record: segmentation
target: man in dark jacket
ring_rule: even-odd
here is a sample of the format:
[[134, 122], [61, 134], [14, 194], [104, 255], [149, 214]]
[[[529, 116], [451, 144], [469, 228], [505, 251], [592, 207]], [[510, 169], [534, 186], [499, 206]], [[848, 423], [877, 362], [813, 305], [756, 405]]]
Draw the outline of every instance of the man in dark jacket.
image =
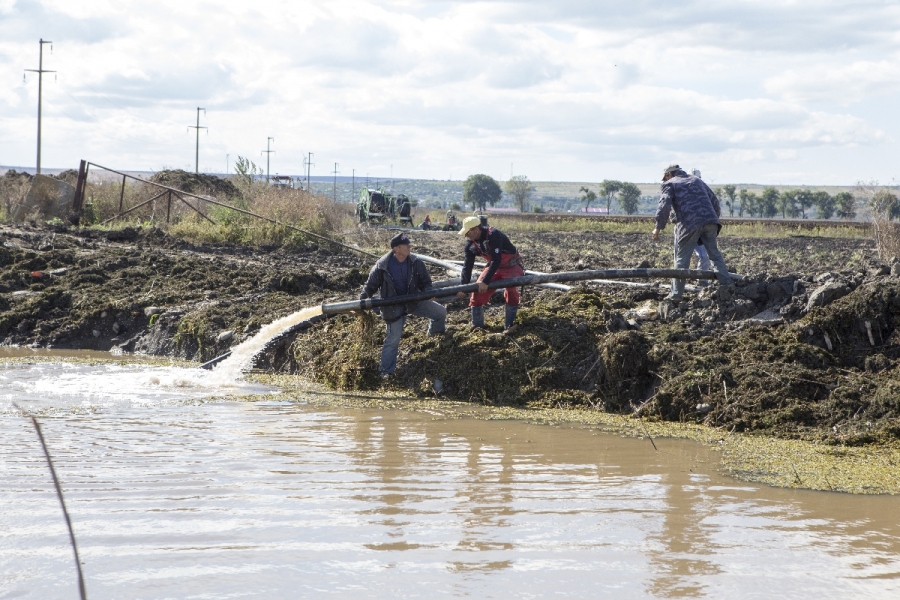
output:
[[[404, 232], [391, 238], [391, 251], [380, 258], [371, 270], [366, 283], [360, 295], [361, 300], [372, 297], [377, 291], [382, 299], [432, 290], [432, 280], [423, 262], [410, 252], [410, 240]], [[444, 333], [447, 312], [445, 307], [431, 300], [381, 307], [381, 315], [386, 322], [387, 334], [381, 352], [380, 372], [385, 379], [394, 372], [397, 363], [398, 349], [407, 315], [411, 314], [430, 319], [427, 333], [436, 335]]]
[[[670, 211], [674, 211], [677, 221], [675, 228], [676, 243], [675, 256], [675, 268], [684, 269], [689, 268], [691, 256], [700, 241], [708, 254], [717, 278], [721, 286], [730, 286], [731, 280], [724, 258], [718, 248], [716, 239], [721, 226], [719, 219], [721, 212], [719, 200], [714, 193], [700, 178], [688, 174], [677, 165], [671, 165], [664, 170], [662, 190], [656, 214], [656, 226], [652, 233], [654, 241], [659, 241], [659, 234], [664, 228], [670, 217]], [[672, 279], [672, 293], [667, 297], [678, 302], [682, 299], [685, 283], [685, 279]]]
[[[461, 274], [461, 284], [469, 284], [476, 257], [480, 257], [488, 262], [478, 279], [478, 291], [472, 294], [469, 304], [471, 308], [473, 328], [484, 328], [484, 305], [488, 303], [494, 291], [487, 287], [491, 281], [518, 277], [525, 274], [521, 262], [521, 257], [507, 236], [497, 229], [483, 225], [480, 217], [472, 216], [465, 219], [460, 234], [466, 237], [464, 265]], [[506, 305], [504, 332], [512, 333], [520, 299], [518, 287], [504, 288], [504, 298]]]

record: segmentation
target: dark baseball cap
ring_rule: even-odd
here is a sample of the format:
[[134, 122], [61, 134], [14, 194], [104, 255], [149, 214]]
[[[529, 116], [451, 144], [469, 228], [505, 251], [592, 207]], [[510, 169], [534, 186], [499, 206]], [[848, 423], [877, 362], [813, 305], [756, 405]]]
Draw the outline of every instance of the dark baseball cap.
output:
[[410, 245], [410, 240], [405, 233], [399, 233], [390, 240], [390, 244], [391, 248], [404, 244], [406, 245]]

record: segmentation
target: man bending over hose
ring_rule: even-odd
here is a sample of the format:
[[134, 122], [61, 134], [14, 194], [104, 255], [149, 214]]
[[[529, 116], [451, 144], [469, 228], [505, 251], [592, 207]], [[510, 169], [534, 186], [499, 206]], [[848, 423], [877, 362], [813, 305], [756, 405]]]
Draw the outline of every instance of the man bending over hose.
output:
[[[495, 228], [483, 225], [480, 218], [475, 215], [465, 218], [460, 234], [466, 237], [465, 250], [465, 260], [461, 275], [461, 285], [469, 284], [476, 257], [481, 257], [488, 262], [478, 279], [478, 291], [471, 294], [470, 303], [473, 328], [484, 329], [484, 305], [488, 303], [494, 291], [487, 287], [493, 281], [518, 277], [525, 275], [521, 262], [521, 257], [507, 236]], [[518, 287], [504, 288], [504, 299], [506, 304], [504, 333], [513, 332], [515, 318], [518, 310], [520, 299]], [[466, 296], [460, 292], [459, 297]]]
[[[371, 270], [366, 283], [360, 295], [360, 300], [364, 300], [379, 292], [381, 299], [432, 290], [432, 280], [423, 262], [410, 252], [410, 241], [406, 233], [401, 233], [390, 239], [391, 251], [380, 258]], [[407, 315], [411, 314], [430, 319], [427, 333], [435, 335], [444, 333], [447, 312], [445, 307], [432, 300], [421, 301], [381, 307], [381, 315], [385, 322], [387, 331], [381, 354], [380, 373], [385, 380], [394, 373], [397, 363], [399, 345]]]
[[[717, 238], [721, 225], [719, 218], [721, 213], [719, 200], [713, 191], [698, 177], [688, 174], [677, 165], [673, 164], [668, 166], [664, 171], [661, 193], [656, 214], [656, 226], [652, 233], [653, 240], [659, 241], [659, 234], [664, 228], [670, 217], [670, 211], [674, 211], [677, 221], [675, 229], [676, 242], [675, 253], [675, 268], [684, 269], [689, 268], [691, 255], [701, 241], [710, 258], [716, 277], [720, 284], [720, 300], [730, 295], [729, 287], [732, 282], [723, 257], [717, 246]], [[666, 298], [675, 301], [681, 301], [685, 287], [685, 279], [673, 279], [671, 292]]]

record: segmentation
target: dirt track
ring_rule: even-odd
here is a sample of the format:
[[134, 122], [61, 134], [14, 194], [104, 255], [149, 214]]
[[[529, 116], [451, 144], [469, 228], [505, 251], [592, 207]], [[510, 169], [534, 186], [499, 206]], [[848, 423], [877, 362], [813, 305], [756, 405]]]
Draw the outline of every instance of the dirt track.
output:
[[[664, 290], [594, 287], [566, 292], [526, 289], [519, 329], [512, 337], [500, 334], [500, 307], [489, 309], [487, 333], [470, 333], [465, 305], [450, 305], [450, 334], [427, 338], [423, 324], [412, 321], [404, 335], [397, 377], [388, 385], [417, 394], [528, 406], [586, 406], [668, 420], [699, 421], [717, 427], [847, 443], [884, 442], [900, 438], [900, 378], [895, 367], [900, 356], [900, 277], [890, 276], [891, 266], [876, 263], [868, 240], [815, 238], [747, 239], [727, 237], [722, 240], [728, 264], [748, 276], [726, 297], [714, 285], [660, 311]], [[262, 324], [311, 304], [355, 298], [374, 259], [312, 244], [300, 251], [192, 246], [156, 230], [99, 232], [3, 227], [0, 236], [0, 343], [105, 350], [112, 348], [200, 360], [213, 358], [252, 334]], [[383, 328], [379, 320], [341, 316], [282, 341], [259, 359], [259, 367], [300, 373], [340, 389], [373, 389], [384, 385], [377, 376], [377, 359]], [[671, 266], [671, 240], [654, 245], [647, 234], [511, 234], [529, 268], [537, 271]], [[449, 260], [461, 258], [461, 237], [449, 232], [414, 232], [414, 251]], [[343, 239], [380, 254], [392, 232], [360, 229]], [[433, 271], [435, 280], [447, 275]]]

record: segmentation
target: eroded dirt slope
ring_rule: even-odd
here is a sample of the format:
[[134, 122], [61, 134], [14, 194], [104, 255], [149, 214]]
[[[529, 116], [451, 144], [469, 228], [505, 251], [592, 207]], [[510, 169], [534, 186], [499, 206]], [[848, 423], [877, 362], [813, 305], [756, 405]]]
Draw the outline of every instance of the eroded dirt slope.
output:
[[[587, 406], [659, 419], [701, 421], [713, 427], [846, 442], [888, 441], [900, 436], [897, 362], [900, 357], [900, 279], [898, 266], [876, 262], [868, 240], [814, 238], [750, 239], [722, 237], [722, 246], [730, 266], [747, 276], [732, 289], [719, 290], [716, 283], [676, 304], [663, 303], [664, 288], [587, 287], [564, 293], [536, 288], [525, 290], [519, 330], [510, 336], [500, 334], [501, 305], [488, 309], [488, 331], [471, 333], [465, 303], [451, 304], [448, 335], [426, 337], [423, 323], [413, 319], [405, 332], [397, 376], [385, 384], [376, 369], [384, 325], [373, 315], [337, 317], [279, 341], [258, 359], [258, 367], [300, 373], [338, 389], [402, 388], [416, 394], [531, 406]], [[0, 339], [5, 344], [145, 352], [205, 361], [219, 355], [254, 333], [263, 324], [310, 305], [355, 298], [374, 259], [353, 252], [311, 244], [300, 250], [193, 246], [155, 229], [106, 232], [5, 227], [0, 229]], [[647, 234], [511, 234], [529, 268], [537, 271], [671, 266], [671, 243], [653, 244]], [[461, 259], [462, 238], [452, 233], [414, 232], [414, 251], [449, 260]], [[344, 241], [380, 254], [394, 231], [362, 230], [348, 233]], [[434, 279], [448, 277], [437, 269]]]

